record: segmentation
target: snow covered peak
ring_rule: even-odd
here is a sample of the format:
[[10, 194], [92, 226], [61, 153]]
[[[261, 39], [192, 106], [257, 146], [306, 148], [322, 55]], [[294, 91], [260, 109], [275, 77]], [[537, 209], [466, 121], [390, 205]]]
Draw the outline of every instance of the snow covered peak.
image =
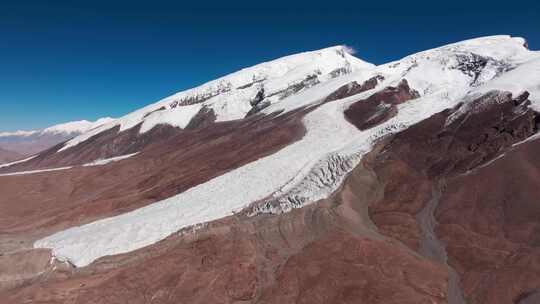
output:
[[[181, 92], [78, 137], [69, 142], [63, 149], [75, 145], [104, 130], [117, 126], [122, 130], [141, 124], [140, 132], [146, 132], [156, 125], [164, 123], [184, 128], [201, 109], [206, 108], [213, 111], [218, 120], [240, 119], [255, 108], [266, 114], [281, 110], [288, 110], [321, 102], [341, 88], [351, 88], [351, 83], [361, 84], [376, 78], [376, 85], [359, 93], [345, 94], [331, 102], [322, 103], [304, 116], [302, 122], [306, 130], [302, 138], [272, 154], [261, 158], [190, 188], [173, 196], [137, 210], [68, 229], [39, 240], [33, 246], [37, 248], [51, 248], [56, 259], [70, 262], [77, 266], [86, 266], [100, 257], [128, 252], [153, 244], [184, 228], [205, 223], [234, 214], [258, 202], [250, 215], [285, 212], [328, 197], [338, 188], [348, 174], [381, 138], [412, 126], [444, 110], [465, 102], [460, 109], [474, 111], [465, 98], [481, 89], [500, 89], [505, 86], [519, 84], [520, 89], [539, 91], [540, 67], [539, 54], [525, 49], [523, 39], [506, 36], [494, 36], [464, 41], [408, 56], [398, 61], [379, 66], [374, 66], [355, 59], [341, 46], [286, 57], [242, 70], [190, 90]], [[393, 114], [368, 128], [358, 129], [346, 119], [344, 113], [351, 106], [369, 104], [368, 100], [376, 95], [375, 111], [393, 108]], [[416, 91], [402, 101], [391, 105], [390, 94], [403, 95], [397, 87], [404, 84]], [[376, 116], [364, 118], [369, 121]]]
[[287, 75], [293, 78], [299, 74], [303, 77], [310, 73], [327, 74], [344, 67], [350, 68], [351, 71], [359, 69], [371, 68], [375, 65], [363, 61], [355, 57], [350, 54], [350, 48], [346, 46], [335, 46], [314, 51], [300, 53], [283, 57], [270, 61], [261, 63], [251, 67], [245, 68], [212, 81], [206, 83], [198, 87], [175, 94], [168, 99], [172, 99], [206, 90], [213, 90], [217, 87], [223, 86], [240, 87], [248, 85], [256, 81], [261, 81], [264, 79], [269, 79], [280, 78]]
[[95, 121], [88, 121], [86, 120], [76, 121], [55, 125], [41, 130], [37, 130], [25, 131], [21, 130], [13, 132], [4, 132], [0, 133], [0, 137], [27, 136], [38, 135], [52, 135], [56, 134], [73, 135], [81, 134], [102, 125], [110, 122], [114, 120], [113, 118], [107, 117], [105, 118], [101, 118]]
[[430, 94], [442, 89], [446, 89], [450, 87], [461, 88], [480, 87], [495, 78], [511, 70], [529, 58], [534, 53], [527, 49], [524, 38], [517, 38], [505, 35], [499, 35], [466, 40], [410, 55], [398, 61], [393, 62], [377, 67], [382, 74], [397, 76], [401, 78], [407, 78], [410, 84], [422, 94]]
[[60, 151], [67, 149], [105, 130], [118, 126], [121, 132], [141, 124], [140, 133], [149, 131], [158, 124], [167, 124], [181, 128], [185, 128], [194, 116], [202, 109], [210, 111], [215, 115], [216, 121], [225, 121], [241, 119], [250, 113], [258, 112], [263, 108], [280, 102], [288, 97], [335, 78], [360, 71], [375, 69], [374, 65], [361, 60], [351, 55], [351, 49], [346, 46], [335, 46], [323, 49], [291, 55], [246, 68], [206, 83], [197, 87], [180, 92], [125, 116], [115, 121], [110, 122], [97, 129], [77, 137], [66, 144]]
[[243, 69], [189, 90], [183, 91], [166, 98], [155, 104], [141, 110], [142, 112], [161, 107], [171, 108], [188, 105], [202, 103], [212, 107], [217, 116], [218, 121], [223, 121], [243, 118], [251, 108], [250, 103], [246, 103], [246, 99], [254, 98], [259, 89], [264, 88], [266, 99], [270, 98], [274, 101], [280, 100], [301, 90], [332, 78], [360, 70], [373, 69], [374, 65], [361, 60], [351, 55], [349, 46], [335, 46], [319, 50], [291, 55]]
[[86, 120], [76, 121], [60, 124], [45, 129], [41, 132], [48, 133], [65, 133], [69, 134], [78, 133], [83, 133], [100, 126], [104, 124], [109, 123], [115, 119], [108, 117], [104, 117], [106, 118], [101, 118], [95, 121], [88, 121]]
[[495, 36], [491, 36], [476, 38], [450, 44], [433, 49], [418, 53], [412, 56], [417, 56], [423, 54], [428, 55], [435, 52], [446, 53], [452, 52], [457, 53], [474, 53], [481, 56], [491, 57], [497, 60], [503, 60], [528, 54], [529, 51], [526, 46], [526, 39], [519, 37], [512, 37], [508, 35], [497, 35]]

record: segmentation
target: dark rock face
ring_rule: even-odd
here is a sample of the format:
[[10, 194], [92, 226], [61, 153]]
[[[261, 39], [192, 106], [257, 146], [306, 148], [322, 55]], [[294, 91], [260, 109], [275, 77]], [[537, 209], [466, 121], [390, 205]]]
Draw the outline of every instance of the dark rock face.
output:
[[263, 101], [252, 107], [245, 116], [246, 118], [258, 113], [265, 108], [266, 108], [272, 104], [268, 101]]
[[245, 116], [248, 117], [259, 112], [263, 109], [271, 105], [269, 101], [263, 101], [266, 97], [264, 87], [261, 87], [254, 98], [250, 101], [250, 103], [252, 107]]
[[237, 89], [245, 89], [250, 87], [258, 83], [260, 83], [266, 80], [266, 78], [256, 78], [254, 75], [252, 82], [246, 84], [241, 86], [237, 87]]
[[367, 99], [367, 100], [358, 102], [354, 104], [348, 109], [345, 112], [346, 118], [360, 130], [365, 130], [380, 124], [393, 117], [397, 114], [397, 109], [394, 105], [389, 105], [376, 99]]
[[154, 113], [166, 110], [166, 107], [164, 106], [161, 107], [155, 110], [149, 112], [144, 115], [145, 118], [149, 116]]
[[340, 67], [342, 68], [338, 68], [330, 72], [329, 75], [332, 77], [330, 78], [335, 78], [344, 75], [349, 74], [351, 72], [350, 68], [344, 67]]
[[179, 106], [183, 106], [196, 104], [201, 103], [221, 94], [228, 92], [232, 89], [230, 82], [229, 84], [221, 84], [216, 88], [212, 91], [191, 96], [180, 99], [174, 101], [169, 104], [170, 108], [175, 108]]
[[278, 96], [280, 100], [297, 93], [298, 92], [304, 89], [306, 89], [314, 86], [320, 83], [320, 81], [318, 77], [321, 73], [322, 72], [318, 71], [316, 73], [306, 76], [305, 79], [293, 84], [286, 88], [280, 91], [267, 95], [267, 97]]
[[406, 79], [402, 79], [399, 84], [395, 87], [387, 87], [373, 96], [374, 99], [378, 99], [388, 104], [395, 105], [420, 97], [420, 94], [415, 90], [409, 87], [408, 83]]
[[216, 116], [213, 109], [203, 106], [199, 111], [190, 121], [188, 125], [187, 125], [185, 129], [188, 130], [193, 130], [199, 128], [203, 128], [210, 127], [216, 120]]
[[363, 83], [359, 84], [355, 81], [352, 82], [339, 88], [335, 91], [326, 97], [325, 102], [328, 102], [340, 99], [358, 94], [374, 88], [380, 81], [384, 80], [384, 77], [378, 75], [369, 79]]
[[[499, 153], [513, 144], [525, 139], [536, 132], [538, 115], [527, 107], [528, 103], [525, 96], [512, 97], [510, 93], [498, 92], [491, 92], [472, 101], [462, 116], [460, 109], [466, 105], [459, 105], [454, 109], [446, 110], [423, 121], [396, 135], [392, 140], [393, 149], [399, 149], [400, 157], [421, 173], [431, 178], [458, 174], [466, 172], [493, 158]], [[416, 144], [412, 148], [411, 143]]]
[[465, 54], [457, 54], [456, 56], [458, 63], [454, 68], [458, 69], [465, 74], [473, 78], [472, 85], [475, 86], [479, 84], [478, 80], [484, 69], [488, 64], [495, 66], [498, 74], [508, 70], [512, 67], [509, 64], [496, 60], [490, 57], [481, 56], [477, 54], [473, 53], [469, 53]]
[[265, 92], [264, 88], [261, 88], [257, 93], [255, 97], [250, 101], [251, 106], [255, 106], [259, 104], [265, 97]]
[[[393, 117], [397, 114], [397, 109], [396, 105], [419, 97], [419, 93], [409, 87], [407, 82], [404, 78], [398, 85], [397, 87], [388, 87], [372, 95], [365, 100], [361, 100], [351, 105], [345, 112], [346, 119], [361, 130], [369, 129]], [[372, 78], [374, 80], [361, 87], [368, 88], [375, 85], [376, 78]], [[356, 90], [350, 91], [355, 92]]]

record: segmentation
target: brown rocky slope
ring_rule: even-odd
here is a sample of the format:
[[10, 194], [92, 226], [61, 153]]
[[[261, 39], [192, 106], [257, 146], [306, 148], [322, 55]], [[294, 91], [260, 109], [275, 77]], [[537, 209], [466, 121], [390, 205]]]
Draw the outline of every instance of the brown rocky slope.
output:
[[20, 154], [16, 152], [15, 152], [0, 148], [0, 164], [8, 163], [22, 158], [24, 156]]

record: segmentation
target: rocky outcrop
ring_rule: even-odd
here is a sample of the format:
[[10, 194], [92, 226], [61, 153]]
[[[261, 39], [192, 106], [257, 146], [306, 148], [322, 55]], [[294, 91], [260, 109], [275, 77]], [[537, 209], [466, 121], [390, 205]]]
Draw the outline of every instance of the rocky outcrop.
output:
[[271, 105], [269, 101], [263, 101], [266, 97], [264, 87], [261, 87], [255, 96], [250, 102], [250, 104], [252, 107], [245, 116], [248, 117], [259, 112], [263, 109]]
[[494, 70], [495, 74], [498, 75], [502, 73], [511, 69], [513, 67], [509, 64], [487, 56], [483, 56], [473, 53], [466, 53], [464, 54], [456, 54], [457, 65], [451, 67], [459, 70], [465, 74], [472, 78], [471, 86], [477, 86], [483, 83], [482, 75], [487, 66], [490, 70]]
[[367, 80], [361, 84], [359, 84], [355, 81], [352, 82], [339, 88], [335, 91], [326, 97], [324, 101], [328, 102], [340, 99], [358, 94], [367, 91], [376, 87], [378, 83], [384, 80], [383, 76], [378, 75]]
[[[492, 159], [515, 143], [523, 140], [537, 132], [538, 114], [528, 108], [527, 93], [513, 98], [511, 93], [494, 91], [457, 106], [453, 109], [446, 110], [431, 117], [415, 125], [394, 137], [392, 145], [413, 168], [431, 178], [443, 176], [447, 177], [466, 172]], [[414, 149], [410, 143], [415, 143]]]
[[395, 87], [388, 87], [370, 96], [366, 100], [361, 100], [353, 104], [344, 112], [347, 120], [361, 130], [365, 130], [371, 128], [380, 124], [395, 116], [397, 113], [397, 109], [396, 105], [418, 97], [420, 96], [418, 92], [410, 88], [405, 78]]
[[319, 77], [322, 73], [320, 71], [316, 71], [316, 73], [308, 75], [303, 79], [297, 82], [290, 85], [286, 88], [268, 95], [267, 97], [278, 96], [280, 100], [295, 94], [300, 91], [314, 86], [320, 83]]
[[175, 108], [180, 106], [184, 106], [197, 104], [202, 103], [212, 98], [228, 92], [232, 90], [232, 84], [227, 82], [221, 82], [212, 90], [207, 90], [207, 91], [177, 99], [169, 103], [169, 108]]
[[210, 127], [216, 120], [216, 116], [213, 110], [213, 109], [203, 106], [195, 116], [191, 119], [189, 123], [185, 128], [187, 130], [193, 130], [199, 128], [203, 128]]

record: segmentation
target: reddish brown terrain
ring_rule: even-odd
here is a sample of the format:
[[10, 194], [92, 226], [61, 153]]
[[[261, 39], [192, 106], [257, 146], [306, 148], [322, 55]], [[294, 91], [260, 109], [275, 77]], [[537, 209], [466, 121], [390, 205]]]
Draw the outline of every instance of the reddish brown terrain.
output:
[[16, 152], [15, 152], [0, 148], [0, 164], [12, 162], [22, 158], [24, 156], [20, 154]]
[[[344, 113], [347, 120], [361, 130], [365, 130], [371, 128], [380, 124], [395, 116], [398, 111], [396, 105], [419, 97], [419, 93], [410, 88], [405, 78], [395, 87], [388, 87], [381, 91], [370, 96], [365, 100], [355, 103], [348, 108]], [[349, 93], [340, 95], [340, 98], [357, 94], [356, 90]], [[342, 89], [341, 87], [338, 91]]]

